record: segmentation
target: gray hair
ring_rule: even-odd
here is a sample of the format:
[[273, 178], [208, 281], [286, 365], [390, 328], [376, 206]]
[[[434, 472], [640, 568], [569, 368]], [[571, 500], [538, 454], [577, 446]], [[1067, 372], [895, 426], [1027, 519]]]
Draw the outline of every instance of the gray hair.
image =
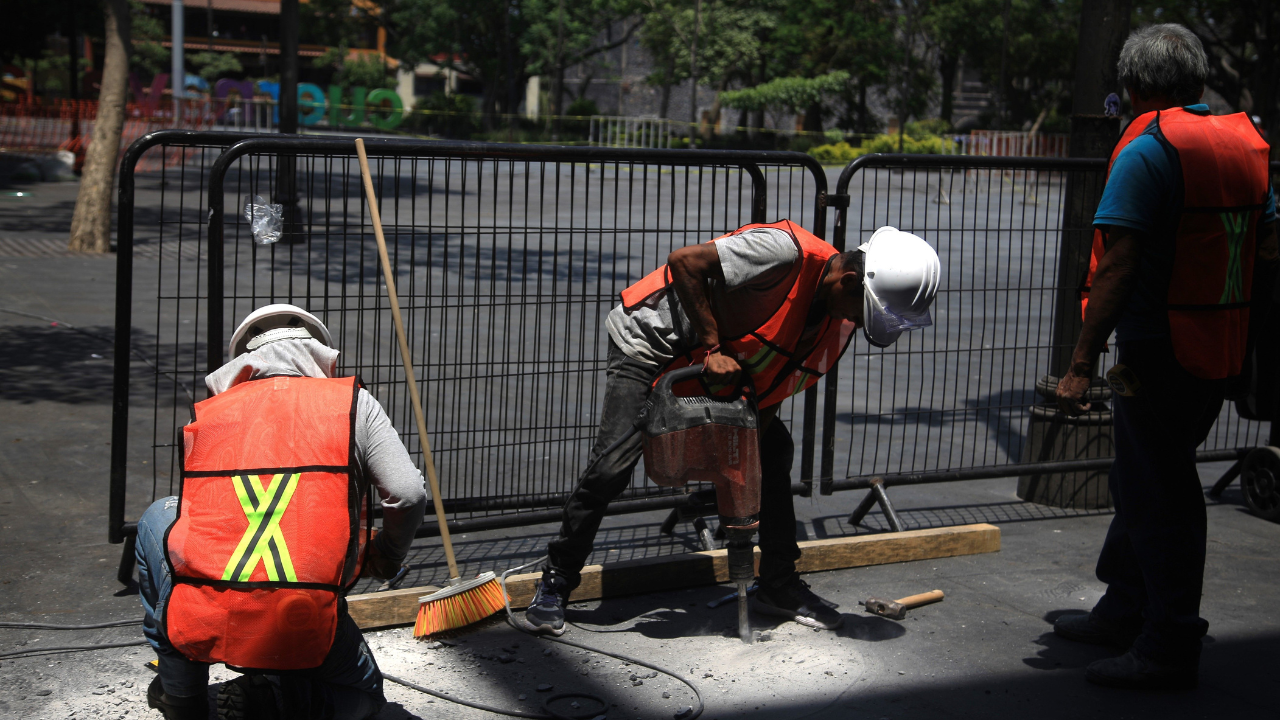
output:
[[1169, 23], [1148, 26], [1131, 33], [1122, 48], [1118, 64], [1118, 79], [1122, 85], [1144, 97], [1164, 96], [1180, 105], [1194, 104], [1199, 101], [1208, 72], [1208, 62], [1201, 42], [1197, 36], [1180, 24]]

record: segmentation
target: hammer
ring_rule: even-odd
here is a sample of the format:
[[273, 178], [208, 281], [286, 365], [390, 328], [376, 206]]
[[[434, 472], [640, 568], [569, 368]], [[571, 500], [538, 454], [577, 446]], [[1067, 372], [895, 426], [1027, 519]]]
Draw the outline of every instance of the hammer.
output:
[[862, 603], [868, 613], [879, 615], [894, 620], [900, 620], [904, 618], [907, 610], [944, 600], [944, 591], [934, 590], [929, 592], [919, 594], [892, 601], [871, 597]]

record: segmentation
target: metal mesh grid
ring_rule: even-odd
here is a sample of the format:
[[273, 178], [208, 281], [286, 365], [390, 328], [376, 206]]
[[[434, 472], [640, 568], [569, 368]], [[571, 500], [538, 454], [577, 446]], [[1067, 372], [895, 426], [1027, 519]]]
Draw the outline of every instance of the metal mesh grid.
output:
[[[1052, 162], [1026, 160], [1017, 167], [982, 169], [929, 161], [899, 159], [867, 162], [849, 176], [846, 247], [852, 248], [886, 224], [921, 236], [938, 250], [943, 271], [931, 328], [904, 334], [893, 347], [882, 350], [857, 342], [842, 360], [837, 380], [835, 422], [824, 428], [824, 447], [832, 447], [829, 461], [834, 478], [927, 474], [974, 468], [990, 468], [1030, 462], [1026, 446], [1034, 405], [1047, 402], [1035, 389], [1042, 377], [1052, 373], [1055, 348], [1068, 352], [1076, 337], [1054, 344], [1054, 307], [1068, 295], [1066, 310], [1079, 312], [1074, 293], [1085, 266], [1075, 257], [1059, 277], [1066, 190], [1073, 177], [1085, 194], [1098, 193], [1105, 180], [1104, 168], [1052, 168]], [[1256, 446], [1265, 442], [1270, 424], [1241, 420], [1229, 402], [1201, 451], [1226, 450]], [[1110, 429], [1098, 425], [1080, 428], [1082, 447]], [[1074, 240], [1087, 248], [1092, 232], [1086, 229]], [[1109, 370], [1113, 355], [1102, 356], [1100, 375]]]
[[[814, 223], [815, 200], [825, 185], [807, 165], [757, 164], [749, 169], [708, 156], [703, 166], [653, 159], [571, 162], [572, 158], [520, 157], [521, 149], [503, 148], [502, 156], [424, 156], [421, 145], [396, 157], [376, 157], [380, 146], [370, 142], [371, 166], [407, 329], [446, 505], [456, 519], [559, 506], [585, 464], [598, 422], [607, 335], [602, 323], [622, 289], [659, 265], [674, 248], [701, 242], [756, 220], [789, 218], [806, 225]], [[416, 460], [421, 458], [353, 147], [348, 141], [329, 150], [293, 153], [301, 216], [278, 245], [256, 246], [240, 209], [249, 195], [275, 196], [280, 147], [245, 154], [228, 165], [223, 186], [223, 276], [221, 339], [229, 339], [236, 323], [253, 308], [272, 302], [291, 302], [307, 308], [327, 323], [340, 350], [340, 373], [358, 374], [387, 411]], [[131, 497], [131, 511], [139, 512], [145, 499], [176, 491], [178, 459], [172, 438], [189, 417], [180, 383], [202, 400], [208, 363], [208, 251], [202, 214], [191, 195], [166, 194], [149, 232], [138, 232], [140, 246], [159, 245], [154, 294], [154, 336], [149, 343], [160, 368], [150, 373], [149, 423], [138, 419], [132, 439], [150, 447], [150, 491]], [[639, 469], [626, 498], [672, 493], [646, 482]], [[170, 171], [138, 178], [139, 189], [177, 182]], [[783, 415], [799, 432], [800, 418], [788, 407]], [[225, 342], [215, 353], [225, 359]]]

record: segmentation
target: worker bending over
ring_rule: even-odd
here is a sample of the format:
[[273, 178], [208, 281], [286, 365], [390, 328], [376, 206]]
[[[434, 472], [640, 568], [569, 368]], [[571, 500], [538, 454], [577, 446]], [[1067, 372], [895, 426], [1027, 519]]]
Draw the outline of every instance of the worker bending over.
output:
[[751, 225], [707, 243], [678, 249], [669, 255], [668, 263], [622, 292], [622, 302], [606, 318], [609, 335], [606, 387], [598, 434], [587, 468], [565, 506], [560, 534], [548, 547], [549, 560], [525, 618], [532, 629], [555, 634], [563, 633], [565, 605], [580, 576], [608, 503], [625, 490], [642, 452], [642, 438], [637, 433], [604, 456], [604, 452], [629, 433], [656, 379], [666, 371], [703, 363], [702, 389], [733, 383], [742, 371], [748, 374], [758, 399], [762, 480], [759, 533], [759, 589], [752, 602], [756, 611], [792, 619], [813, 627], [836, 629], [842, 617], [801, 580], [794, 565], [799, 557], [790, 476], [794, 445], [786, 425], [775, 416], [782, 401], [812, 385], [838, 361], [859, 326], [870, 343], [887, 348], [904, 331], [931, 324], [928, 310], [940, 281], [938, 256], [923, 240], [889, 227], [881, 228], [859, 249], [843, 253], [788, 220], [771, 224]]
[[[277, 718], [279, 707], [287, 718], [362, 719], [376, 714], [385, 703], [380, 671], [346, 607], [344, 594], [362, 574], [385, 579], [396, 573], [423, 518], [426, 497], [423, 480], [381, 406], [354, 377], [334, 378], [338, 353], [323, 322], [292, 305], [269, 305], [250, 314], [234, 333], [230, 346], [231, 361], [205, 378], [211, 398], [195, 405], [193, 422], [185, 427], [180, 495], [155, 501], [138, 522], [137, 553], [145, 635], [158, 654], [159, 674], [148, 689], [148, 703], [170, 720], [208, 718], [208, 669], [211, 662], [252, 671], [224, 685], [217, 696], [218, 718]], [[373, 490], [383, 510], [383, 530], [372, 535]]]
[[1118, 70], [1137, 117], [1125, 130], [1112, 156], [1107, 183], [1096, 215], [1090, 286], [1084, 300], [1084, 321], [1069, 371], [1056, 389], [1060, 407], [1072, 416], [1090, 409], [1082, 400], [1096, 372], [1099, 353], [1114, 330], [1117, 362], [1107, 377], [1112, 387], [1115, 458], [1108, 479], [1115, 512], [1098, 561], [1096, 575], [1108, 588], [1090, 614], [1065, 615], [1055, 620], [1055, 633], [1071, 640], [1126, 648], [1126, 654], [1092, 663], [1085, 674], [1090, 681], [1111, 686], [1187, 688], [1196, 683], [1201, 643], [1209, 624], [1199, 616], [1206, 548], [1206, 510], [1194, 454], [1219, 416], [1224, 398], [1241, 381], [1250, 335], [1262, 324], [1276, 273], [1275, 199], [1269, 181], [1269, 147], [1244, 113], [1214, 117], [1200, 100], [1209, 65], [1199, 39], [1184, 27], [1168, 23], [1133, 32], [1122, 49]]

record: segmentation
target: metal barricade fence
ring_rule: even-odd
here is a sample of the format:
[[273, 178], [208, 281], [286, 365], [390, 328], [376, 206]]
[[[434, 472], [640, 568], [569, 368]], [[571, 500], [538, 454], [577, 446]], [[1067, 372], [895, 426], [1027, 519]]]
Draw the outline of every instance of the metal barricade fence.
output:
[[[369, 140], [367, 146], [447, 510], [463, 530], [515, 526], [551, 520], [588, 459], [599, 418], [608, 335], [602, 324], [622, 289], [662, 263], [670, 251], [752, 223], [787, 218], [823, 234], [827, 175], [816, 161], [800, 153], [618, 149]], [[183, 186], [182, 212], [163, 206], [151, 234], [122, 224], [120, 243], [158, 244], [161, 259], [174, 256], [134, 298], [122, 273], [117, 321], [120, 338], [131, 325], [128, 308], [155, 301], [133, 331], [154, 359], [147, 383], [116, 384], [116, 408], [132, 404], [139, 412], [114, 428], [112, 538], [124, 537], [148, 500], [176, 492], [179, 468], [176, 435], [190, 417], [188, 405], [205, 397], [203, 375], [225, 362], [227, 340], [239, 319], [261, 304], [292, 301], [325, 320], [341, 350], [339, 373], [360, 375], [369, 391], [382, 403], [415, 458], [421, 458], [351, 139], [260, 136], [232, 146], [209, 167], [206, 202], [194, 203], [199, 182]], [[279, 198], [290, 166], [299, 201], [280, 243], [256, 246], [242, 210], [245, 197]], [[639, 470], [613, 511], [626, 512], [676, 506], [684, 493], [651, 485]], [[800, 399], [782, 414], [813, 458], [814, 423], [804, 438]], [[117, 379], [128, 378], [127, 348], [117, 355]], [[437, 532], [432, 522], [421, 533]]]
[[[196, 323], [179, 315], [187, 310], [204, 311], [192, 305], [174, 304], [169, 314], [161, 314], [161, 305], [147, 311], [155, 331], [141, 331], [132, 323], [135, 291], [145, 288], [144, 294], [157, 298], [174, 298], [180, 293], [174, 278], [189, 276], [203, 268], [206, 185], [212, 163], [225, 148], [256, 134], [173, 130], [161, 130], [140, 137], [123, 152], [118, 184], [117, 229], [117, 263], [113, 384], [112, 439], [108, 509], [110, 542], [117, 543], [132, 535], [133, 527], [125, 524], [127, 468], [156, 467], [156, 461], [171, 450], [174, 434], [156, 435], [156, 419], [165, 416], [164, 426], [182, 425], [190, 415], [183, 408], [194, 399], [196, 363], [179, 368], [179, 358], [171, 353], [172, 341], [162, 344], [159, 330], [163, 325], [187, 342], [201, 342], [194, 332]], [[135, 479], [135, 493], [154, 498], [159, 486], [139, 474]], [[142, 379], [131, 382], [135, 363], [146, 367]]]
[[[1110, 411], [1098, 411], [1077, 421], [1061, 418], [1051, 399], [1056, 380], [1048, 379], [1074, 346], [1079, 316], [1077, 289], [1087, 266], [1093, 212], [1105, 180], [1104, 160], [871, 155], [859, 158], [844, 169], [828, 202], [835, 209], [832, 242], [841, 249], [855, 247], [885, 224], [919, 235], [938, 251], [942, 268], [941, 288], [932, 309], [933, 327], [904, 334], [892, 347], [882, 350], [857, 342], [823, 383], [820, 480], [822, 492], [867, 488], [882, 496], [884, 486], [1081, 471], [1104, 473], [1110, 464]], [[1218, 422], [1197, 455], [1200, 461], [1238, 460], [1244, 450], [1266, 444], [1268, 424], [1239, 419], [1231, 402], [1225, 404]], [[1075, 459], [1040, 461], [1031, 444], [1035, 422], [1073, 423], [1081, 451]], [[1114, 356], [1104, 354], [1100, 373], [1105, 374]], [[870, 494], [860, 510], [864, 515], [873, 502]], [[1060, 258], [1065, 233], [1069, 253]], [[1077, 207], [1069, 207], [1073, 183]]]

